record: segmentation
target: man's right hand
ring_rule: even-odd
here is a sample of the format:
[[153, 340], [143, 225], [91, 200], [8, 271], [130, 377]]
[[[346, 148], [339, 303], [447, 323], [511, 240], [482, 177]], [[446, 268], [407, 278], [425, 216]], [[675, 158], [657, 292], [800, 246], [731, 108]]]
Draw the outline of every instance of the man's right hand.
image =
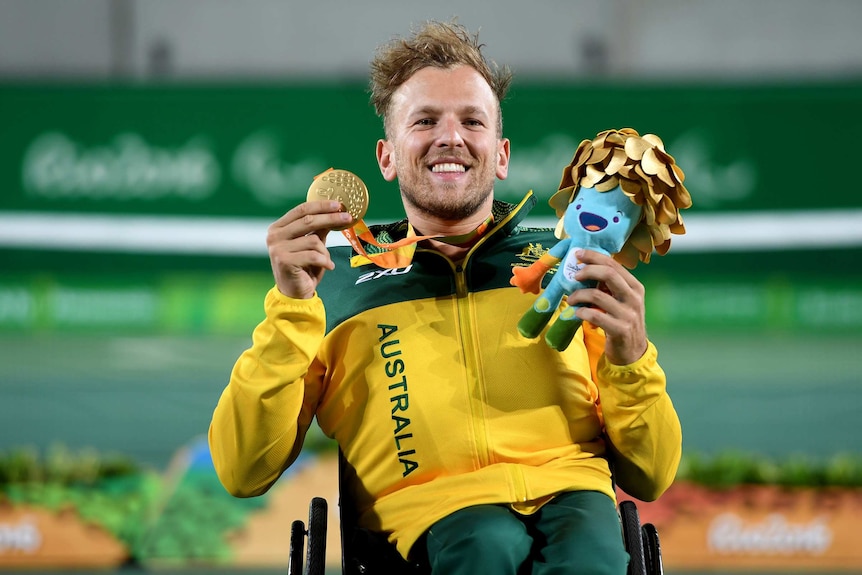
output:
[[305, 202], [292, 209], [269, 226], [267, 237], [268, 250], [276, 285], [280, 292], [286, 296], [298, 299], [307, 299], [312, 297], [325, 271], [334, 269], [334, 264], [325, 245], [326, 236], [331, 229], [343, 227], [353, 219], [338, 201], [325, 200]]

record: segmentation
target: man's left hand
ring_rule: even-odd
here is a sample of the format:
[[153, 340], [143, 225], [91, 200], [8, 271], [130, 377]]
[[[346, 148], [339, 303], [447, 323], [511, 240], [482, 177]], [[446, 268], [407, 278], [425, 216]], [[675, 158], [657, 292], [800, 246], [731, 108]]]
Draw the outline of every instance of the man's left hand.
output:
[[604, 330], [606, 336], [605, 355], [612, 364], [623, 365], [634, 363], [644, 354], [647, 348], [647, 340], [645, 322], [644, 286], [623, 266], [611, 257], [591, 250], [582, 250], [577, 257], [584, 265], [574, 278], [580, 281], [592, 280], [598, 282], [598, 287], [575, 290], [566, 298], [570, 305], [581, 305], [576, 312], [577, 316]]

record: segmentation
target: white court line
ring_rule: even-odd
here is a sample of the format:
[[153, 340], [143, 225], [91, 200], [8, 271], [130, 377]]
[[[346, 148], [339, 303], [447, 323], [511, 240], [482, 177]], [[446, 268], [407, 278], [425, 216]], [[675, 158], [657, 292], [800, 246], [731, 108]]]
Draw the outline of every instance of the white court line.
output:
[[[240, 256], [266, 256], [265, 240], [268, 227], [272, 220], [259, 218], [237, 218], [51, 213], [29, 212], [0, 212], [0, 248], [45, 249], [80, 251]], [[672, 250], [694, 252], [737, 251], [763, 251], [809, 249], [850, 248], [862, 246], [862, 209], [801, 212], [755, 212], [696, 214], [685, 217], [686, 235], [672, 237]], [[525, 225], [553, 227], [557, 221], [552, 218], [527, 218]], [[346, 241], [340, 233], [331, 233], [328, 238], [329, 245], [346, 245]]]

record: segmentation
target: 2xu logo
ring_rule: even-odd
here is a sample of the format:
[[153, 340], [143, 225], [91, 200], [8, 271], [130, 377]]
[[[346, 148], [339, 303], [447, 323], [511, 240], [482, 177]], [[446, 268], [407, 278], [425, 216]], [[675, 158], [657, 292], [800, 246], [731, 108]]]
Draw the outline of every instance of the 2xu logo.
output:
[[382, 269], [377, 270], [360, 275], [356, 280], [355, 285], [369, 281], [378, 279], [385, 276], [393, 276], [407, 274], [412, 268], [412, 264], [404, 268]]

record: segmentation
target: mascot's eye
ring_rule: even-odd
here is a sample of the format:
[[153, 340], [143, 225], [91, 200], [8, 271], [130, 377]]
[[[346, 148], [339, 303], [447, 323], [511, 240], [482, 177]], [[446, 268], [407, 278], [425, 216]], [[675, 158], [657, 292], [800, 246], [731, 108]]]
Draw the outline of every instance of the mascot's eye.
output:
[[575, 209], [578, 210], [582, 209], [581, 208], [581, 204], [579, 203], [575, 205]]
[[620, 219], [619, 216], [615, 216], [613, 219], [614, 224], [615, 223], [619, 223]]

